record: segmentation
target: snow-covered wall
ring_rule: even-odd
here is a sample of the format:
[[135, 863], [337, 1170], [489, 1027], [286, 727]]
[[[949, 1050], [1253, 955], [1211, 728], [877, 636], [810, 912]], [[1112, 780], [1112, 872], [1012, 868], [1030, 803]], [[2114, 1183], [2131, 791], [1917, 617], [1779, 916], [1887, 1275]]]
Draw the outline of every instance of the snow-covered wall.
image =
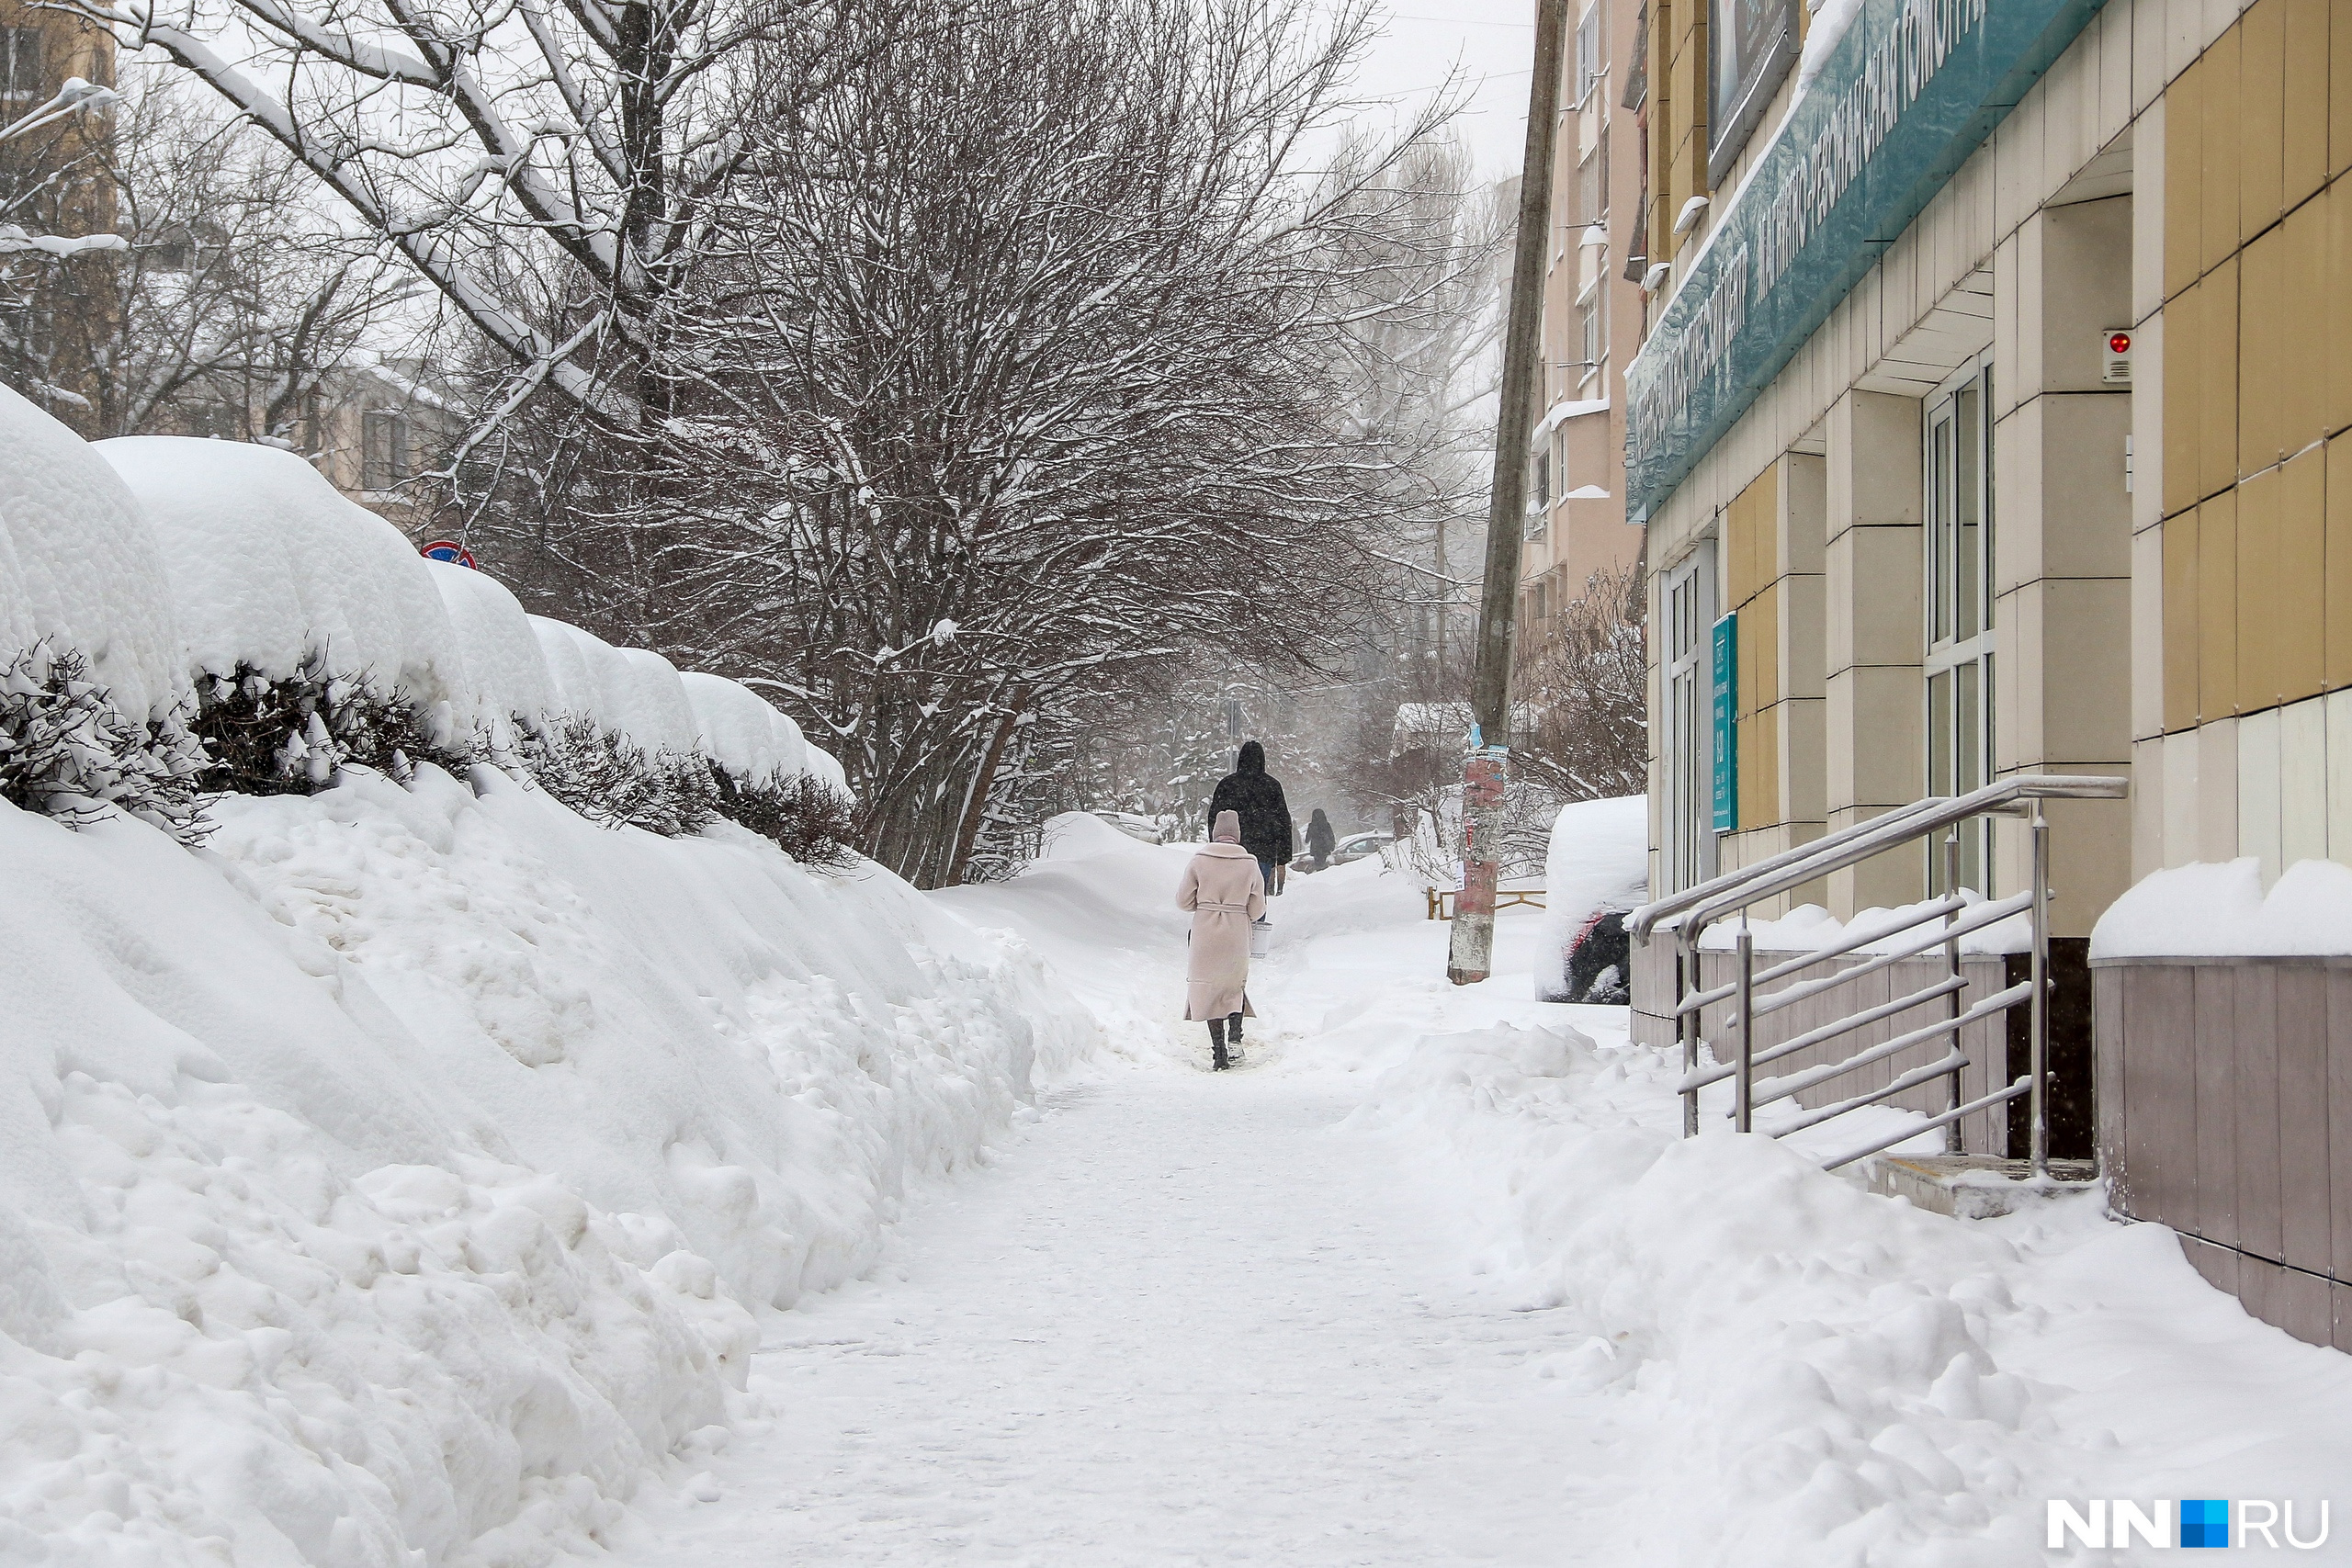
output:
[[[980, 934], [875, 866], [846, 877], [812, 876], [767, 840], [724, 822], [689, 839], [602, 829], [495, 767], [461, 780], [428, 764], [406, 786], [357, 768], [315, 796], [227, 797], [203, 851], [122, 817], [82, 828], [0, 805], [0, 1562], [317, 1563], [350, 1568], [546, 1562], [550, 1550], [585, 1551], [649, 1467], [707, 1456], [734, 1413], [760, 1314], [866, 1268], [910, 1179], [979, 1159], [1046, 1070], [1093, 1048], [1098, 1030], [1013, 937]], [[79, 650], [135, 716], [184, 698], [194, 671], [291, 671], [315, 652], [496, 732], [567, 712], [756, 772], [838, 769], [752, 692], [526, 615], [511, 593], [479, 574], [424, 563], [395, 532], [280, 453], [225, 444], [138, 440], [89, 448], [0, 389], [0, 656], [48, 637]]]

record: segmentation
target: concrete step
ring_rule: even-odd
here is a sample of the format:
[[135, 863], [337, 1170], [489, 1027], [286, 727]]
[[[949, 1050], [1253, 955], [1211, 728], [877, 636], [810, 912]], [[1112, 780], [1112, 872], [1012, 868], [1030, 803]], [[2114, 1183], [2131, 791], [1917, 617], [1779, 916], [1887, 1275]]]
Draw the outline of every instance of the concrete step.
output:
[[1869, 1190], [1885, 1196], [1903, 1196], [1918, 1208], [1962, 1219], [1988, 1218], [2010, 1213], [2050, 1199], [2088, 1190], [2098, 1178], [2095, 1161], [2056, 1158], [2049, 1162], [2047, 1178], [2038, 1182], [2029, 1179], [2026, 1161], [1988, 1156], [1881, 1156], [1865, 1162], [1864, 1178]]

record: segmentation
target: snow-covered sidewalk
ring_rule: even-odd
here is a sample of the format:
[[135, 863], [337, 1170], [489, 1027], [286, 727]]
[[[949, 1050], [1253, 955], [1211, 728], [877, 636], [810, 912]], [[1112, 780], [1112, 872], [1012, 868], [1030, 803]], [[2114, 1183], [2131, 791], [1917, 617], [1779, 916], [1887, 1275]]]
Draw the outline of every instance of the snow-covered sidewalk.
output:
[[1377, 1142], [1335, 1131], [1353, 1097], [1292, 1076], [1141, 1074], [1060, 1095], [1002, 1163], [922, 1206], [899, 1230], [879, 1273], [774, 1322], [752, 1386], [775, 1418], [766, 1431], [741, 1438], [701, 1482], [638, 1517], [611, 1544], [623, 1563], [1156, 1563], [1409, 1564], [1556, 1561], [1608, 1465], [1591, 1401], [1532, 1373], [1531, 1360], [1555, 1348], [1549, 1316], [1465, 1288], [1449, 1262], [1451, 1208], [1400, 1172]]
[[2340, 1483], [2352, 1470], [2352, 1361], [2292, 1342], [2203, 1285], [2162, 1227], [2113, 1224], [2092, 1196], [2003, 1221], [1964, 1224], [1866, 1194], [1765, 1138], [1679, 1138], [1673, 1062], [1623, 1042], [1623, 1011], [1534, 1003], [1528, 965], [1543, 920], [1505, 917], [1494, 981], [1458, 990], [1442, 980], [1444, 928], [1418, 919], [1419, 894], [1367, 863], [1300, 882], [1275, 907], [1276, 951], [1256, 969], [1250, 1069], [1208, 1075], [1204, 1031], [1175, 1022], [1182, 921], [1166, 903], [1182, 852], [1136, 846], [1077, 822], [1050, 861], [1013, 883], [934, 896], [975, 924], [1013, 927], [1107, 1025], [1117, 1049], [998, 1142], [990, 1167], [918, 1195], [871, 1276], [769, 1322], [740, 1435], [717, 1461], [677, 1468], [605, 1540], [631, 1568], [783, 1562], [1660, 1564], [1660, 1568], [1961, 1568], [2160, 1562], [2147, 1551], [2045, 1550], [2050, 1500], [2292, 1497], [2307, 1538], [2323, 1499], [2340, 1516], [2327, 1543], [2296, 1562], [2352, 1562]]

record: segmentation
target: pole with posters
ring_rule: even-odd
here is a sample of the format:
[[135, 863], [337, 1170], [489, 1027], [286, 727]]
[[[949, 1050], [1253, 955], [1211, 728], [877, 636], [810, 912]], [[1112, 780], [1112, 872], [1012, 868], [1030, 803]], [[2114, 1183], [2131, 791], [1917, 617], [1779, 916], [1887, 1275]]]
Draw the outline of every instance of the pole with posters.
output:
[[1464, 774], [1463, 882], [1451, 931], [1448, 978], [1458, 986], [1484, 981], [1490, 972], [1494, 911], [1510, 735], [1510, 691], [1529, 456], [1542, 358], [1541, 311], [1566, 24], [1566, 0], [1538, 0], [1534, 59], [1507, 322], [1476, 661], [1471, 695], [1473, 728]]

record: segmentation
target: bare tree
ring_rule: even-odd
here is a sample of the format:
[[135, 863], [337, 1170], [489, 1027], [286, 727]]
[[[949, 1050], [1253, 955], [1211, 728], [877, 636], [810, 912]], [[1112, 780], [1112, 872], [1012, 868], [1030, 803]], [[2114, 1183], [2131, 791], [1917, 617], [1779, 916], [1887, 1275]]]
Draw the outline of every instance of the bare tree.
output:
[[[1304, 584], [1345, 579], [1364, 532], [1385, 523], [1387, 453], [1340, 416], [1340, 340], [1356, 310], [1329, 243], [1354, 192], [1293, 175], [1307, 141], [1334, 111], [1367, 21], [1361, 8], [1322, 24], [1294, 0], [1093, 0], [958, 15], [948, 6], [836, 7], [835, 74], [792, 113], [756, 113], [744, 174], [710, 209], [708, 258], [695, 273], [678, 352], [706, 367], [673, 421], [697, 446], [655, 494], [607, 466], [573, 475], [562, 536], [536, 531], [503, 547], [535, 551], [554, 590], [675, 655], [764, 682], [842, 753], [865, 806], [869, 851], [922, 886], [961, 879], [988, 829], [1022, 815], [1018, 798], [1069, 756], [1064, 739], [1106, 699], [1162, 690], [1169, 663], [1200, 657], [1305, 670], [1337, 647], [1345, 620]], [[558, 465], [528, 454], [515, 466], [543, 474]]]
[[[175, 79], [132, 68], [105, 125], [86, 140], [88, 176], [105, 183], [117, 244], [51, 280], [40, 335], [0, 322], [0, 377], [58, 411], [90, 437], [162, 431], [190, 432], [300, 446], [303, 414], [324, 375], [347, 361], [414, 285], [412, 278], [310, 202], [310, 182], [230, 117], [212, 111]], [[78, 368], [62, 389], [41, 367], [62, 361]]]
[[403, 256], [506, 359], [517, 380], [509, 402], [543, 385], [629, 429], [661, 418], [675, 392], [672, 304], [698, 254], [710, 200], [741, 168], [750, 145], [738, 113], [753, 46], [817, 21], [825, 0], [464, 0], [422, 6], [406, 0], [230, 0], [228, 22], [189, 0], [77, 0], [82, 14], [117, 28], [130, 44], [156, 48], [220, 96], [338, 199], [361, 228]]
[[1646, 790], [1648, 751], [1644, 575], [1639, 566], [1593, 573], [1582, 596], [1563, 609], [1557, 636], [1521, 642], [1521, 661], [1514, 680], [1515, 701], [1525, 705], [1532, 720], [1513, 750], [1514, 772], [1568, 801], [1617, 797]]

